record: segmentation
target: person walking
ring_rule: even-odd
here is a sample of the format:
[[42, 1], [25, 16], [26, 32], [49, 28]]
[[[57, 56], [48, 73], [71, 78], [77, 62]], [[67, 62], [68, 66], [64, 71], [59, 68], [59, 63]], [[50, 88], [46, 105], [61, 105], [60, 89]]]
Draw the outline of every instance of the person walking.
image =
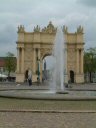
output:
[[40, 83], [40, 79], [41, 78], [37, 77], [37, 84], [39, 87]]
[[32, 72], [29, 68], [28, 73], [28, 81], [30, 87], [32, 84]]

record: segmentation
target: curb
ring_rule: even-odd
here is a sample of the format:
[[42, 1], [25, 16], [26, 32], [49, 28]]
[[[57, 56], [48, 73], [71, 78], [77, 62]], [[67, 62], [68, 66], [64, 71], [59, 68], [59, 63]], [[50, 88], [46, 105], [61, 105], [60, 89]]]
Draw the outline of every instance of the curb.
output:
[[23, 112], [21, 113], [26, 112], [30, 113], [28, 112], [35, 113], [96, 113], [96, 110], [65, 110], [61, 111], [55, 110], [33, 110], [29, 109], [31, 110], [24, 109], [20, 110], [22, 109], [0, 109], [0, 112]]
[[44, 100], [49, 101], [47, 100], [54, 101], [96, 101], [96, 97], [46, 97], [32, 96], [26, 96], [22, 95], [24, 96], [18, 95], [20, 96], [16, 95], [11, 95], [5, 94], [7, 95], [1, 94], [0, 93], [0, 97], [3, 98], [17, 99], [31, 100]]

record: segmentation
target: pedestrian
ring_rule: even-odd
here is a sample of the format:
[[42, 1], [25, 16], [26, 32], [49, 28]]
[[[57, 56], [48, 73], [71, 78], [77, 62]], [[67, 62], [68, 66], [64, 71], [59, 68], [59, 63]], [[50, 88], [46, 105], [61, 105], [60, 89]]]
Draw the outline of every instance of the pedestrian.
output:
[[37, 85], [41, 84], [40, 83], [40, 80], [38, 76], [37, 78]]
[[32, 84], [32, 72], [29, 68], [28, 73], [28, 81], [30, 87]]

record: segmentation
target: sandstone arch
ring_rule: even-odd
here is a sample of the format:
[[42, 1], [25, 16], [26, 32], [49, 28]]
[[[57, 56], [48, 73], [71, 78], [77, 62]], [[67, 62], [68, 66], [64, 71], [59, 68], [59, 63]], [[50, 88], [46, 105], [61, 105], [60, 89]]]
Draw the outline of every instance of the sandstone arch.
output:
[[[37, 62], [39, 62], [40, 68], [40, 79], [42, 82], [42, 64], [43, 58], [47, 55], [51, 55], [52, 53], [52, 49], [55, 36], [56, 32], [56, 27], [51, 23], [53, 22], [49, 22], [48, 26], [41, 29], [38, 25], [35, 27], [33, 32], [26, 32], [24, 28], [25, 27], [21, 25], [18, 27], [18, 31], [17, 48], [17, 65], [16, 78], [16, 82], [24, 82], [25, 77], [24, 76], [25, 71], [29, 68], [32, 70], [33, 80], [34, 81], [38, 80], [37, 79], [36, 70], [37, 72]], [[65, 39], [65, 53], [66, 62], [65, 67], [66, 65], [65, 82], [67, 82], [70, 78], [70, 70], [74, 71], [74, 82], [77, 83], [83, 83], [84, 81], [83, 62], [83, 48], [84, 50], [83, 28], [80, 26], [78, 27], [76, 32], [74, 33], [72, 33], [68, 32], [68, 29], [65, 25], [63, 28]]]

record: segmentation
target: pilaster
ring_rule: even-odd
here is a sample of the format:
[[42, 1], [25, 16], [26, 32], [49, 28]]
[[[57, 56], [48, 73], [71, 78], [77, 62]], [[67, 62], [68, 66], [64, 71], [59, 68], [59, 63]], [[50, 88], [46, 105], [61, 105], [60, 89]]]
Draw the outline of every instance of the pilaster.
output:
[[36, 49], [34, 47], [33, 52], [33, 72], [35, 75], [36, 71]]
[[76, 73], [79, 74], [79, 49], [77, 49], [76, 52]]
[[65, 45], [64, 56], [64, 62], [65, 60], [64, 65], [65, 69], [64, 70], [64, 83], [68, 83], [68, 77], [67, 64], [67, 51], [68, 53], [67, 48], [67, 44]]
[[21, 73], [24, 73], [24, 48], [22, 48], [21, 53]]
[[20, 50], [21, 49], [17, 48], [17, 73], [19, 73], [20, 69], [20, 54], [19, 56], [20, 52]]
[[81, 51], [81, 73], [82, 75], [84, 71], [83, 70], [83, 62], [84, 64], [83, 60], [84, 62], [83, 57], [84, 57], [83, 48]]

